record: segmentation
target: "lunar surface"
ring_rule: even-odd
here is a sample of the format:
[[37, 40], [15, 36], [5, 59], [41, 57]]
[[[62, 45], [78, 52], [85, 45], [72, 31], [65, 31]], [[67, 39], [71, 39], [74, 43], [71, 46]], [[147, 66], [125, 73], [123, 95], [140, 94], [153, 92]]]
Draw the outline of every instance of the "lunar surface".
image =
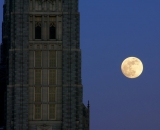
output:
[[122, 72], [126, 77], [131, 78], [136, 78], [141, 75], [141, 74], [143, 70], [143, 65], [140, 59], [139, 59], [135, 57], [129, 57], [127, 58], [122, 62], [121, 67]]

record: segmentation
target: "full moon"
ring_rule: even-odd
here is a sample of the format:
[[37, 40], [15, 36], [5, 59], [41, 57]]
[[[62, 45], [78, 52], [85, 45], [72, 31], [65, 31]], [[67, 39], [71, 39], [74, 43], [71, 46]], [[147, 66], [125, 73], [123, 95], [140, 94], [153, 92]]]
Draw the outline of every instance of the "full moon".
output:
[[122, 62], [121, 67], [122, 72], [126, 77], [131, 78], [136, 78], [141, 75], [141, 74], [143, 70], [143, 65], [141, 61], [141, 60], [136, 57], [129, 57], [127, 58]]

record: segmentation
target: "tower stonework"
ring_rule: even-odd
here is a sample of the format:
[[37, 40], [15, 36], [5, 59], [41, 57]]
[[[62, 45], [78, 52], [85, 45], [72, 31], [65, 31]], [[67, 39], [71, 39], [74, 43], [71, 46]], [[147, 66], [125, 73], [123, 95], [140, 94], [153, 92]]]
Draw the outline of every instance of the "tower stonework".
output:
[[82, 102], [83, 94], [83, 88], [81, 78], [81, 61], [80, 38], [80, 26], [79, 19], [80, 15], [78, 11], [78, 0], [5, 0], [4, 7], [4, 14], [2, 26], [2, 45], [5, 46], [5, 56], [1, 54], [1, 60], [6, 69], [6, 104], [6, 129], [9, 130], [79, 130], [89, 130], [89, 108], [85, 107]]

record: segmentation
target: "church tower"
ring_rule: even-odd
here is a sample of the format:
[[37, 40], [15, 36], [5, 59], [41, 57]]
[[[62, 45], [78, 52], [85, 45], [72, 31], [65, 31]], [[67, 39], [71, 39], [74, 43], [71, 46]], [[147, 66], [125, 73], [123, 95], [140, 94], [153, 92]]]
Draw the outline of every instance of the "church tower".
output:
[[89, 130], [89, 107], [87, 108], [82, 104], [83, 88], [81, 80], [81, 61], [80, 38], [80, 24], [78, 8], [78, 0], [5, 0], [4, 7], [4, 11], [2, 35], [2, 46], [6, 45], [5, 50], [6, 54], [1, 56], [1, 59], [4, 59], [6, 67], [6, 81], [7, 79], [6, 88], [6, 129], [9, 130], [79, 130]]

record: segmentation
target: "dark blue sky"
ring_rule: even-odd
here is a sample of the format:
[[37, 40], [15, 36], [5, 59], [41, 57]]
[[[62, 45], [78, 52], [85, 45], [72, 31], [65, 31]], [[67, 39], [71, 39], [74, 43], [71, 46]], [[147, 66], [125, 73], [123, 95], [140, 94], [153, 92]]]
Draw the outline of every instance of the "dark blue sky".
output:
[[[91, 105], [91, 130], [160, 130], [160, 1], [158, 0], [86, 0], [80, 0], [81, 26], [81, 38], [82, 60], [82, 78], [84, 89], [84, 102], [85, 104], [89, 98]], [[130, 56], [135, 56], [141, 59], [144, 65], [144, 70], [141, 76], [135, 79], [128, 79], [122, 75], [120, 67], [123, 60]]]
[[[79, 8], [81, 15], [81, 38], [82, 60], [82, 80], [84, 88], [84, 97], [83, 101], [87, 106], [87, 101], [90, 100], [91, 108], [91, 130], [160, 130], [160, 1], [158, 0], [85, 0], [80, 0]], [[120, 67], [123, 60], [130, 56], [135, 56], [141, 59], [144, 65], [144, 70], [141, 76], [135, 79], [129, 79], [123, 76]], [[2, 22], [2, 8], [0, 10], [1, 15], [0, 20]], [[1, 7], [3, 4], [3, 0], [0, 3]]]

